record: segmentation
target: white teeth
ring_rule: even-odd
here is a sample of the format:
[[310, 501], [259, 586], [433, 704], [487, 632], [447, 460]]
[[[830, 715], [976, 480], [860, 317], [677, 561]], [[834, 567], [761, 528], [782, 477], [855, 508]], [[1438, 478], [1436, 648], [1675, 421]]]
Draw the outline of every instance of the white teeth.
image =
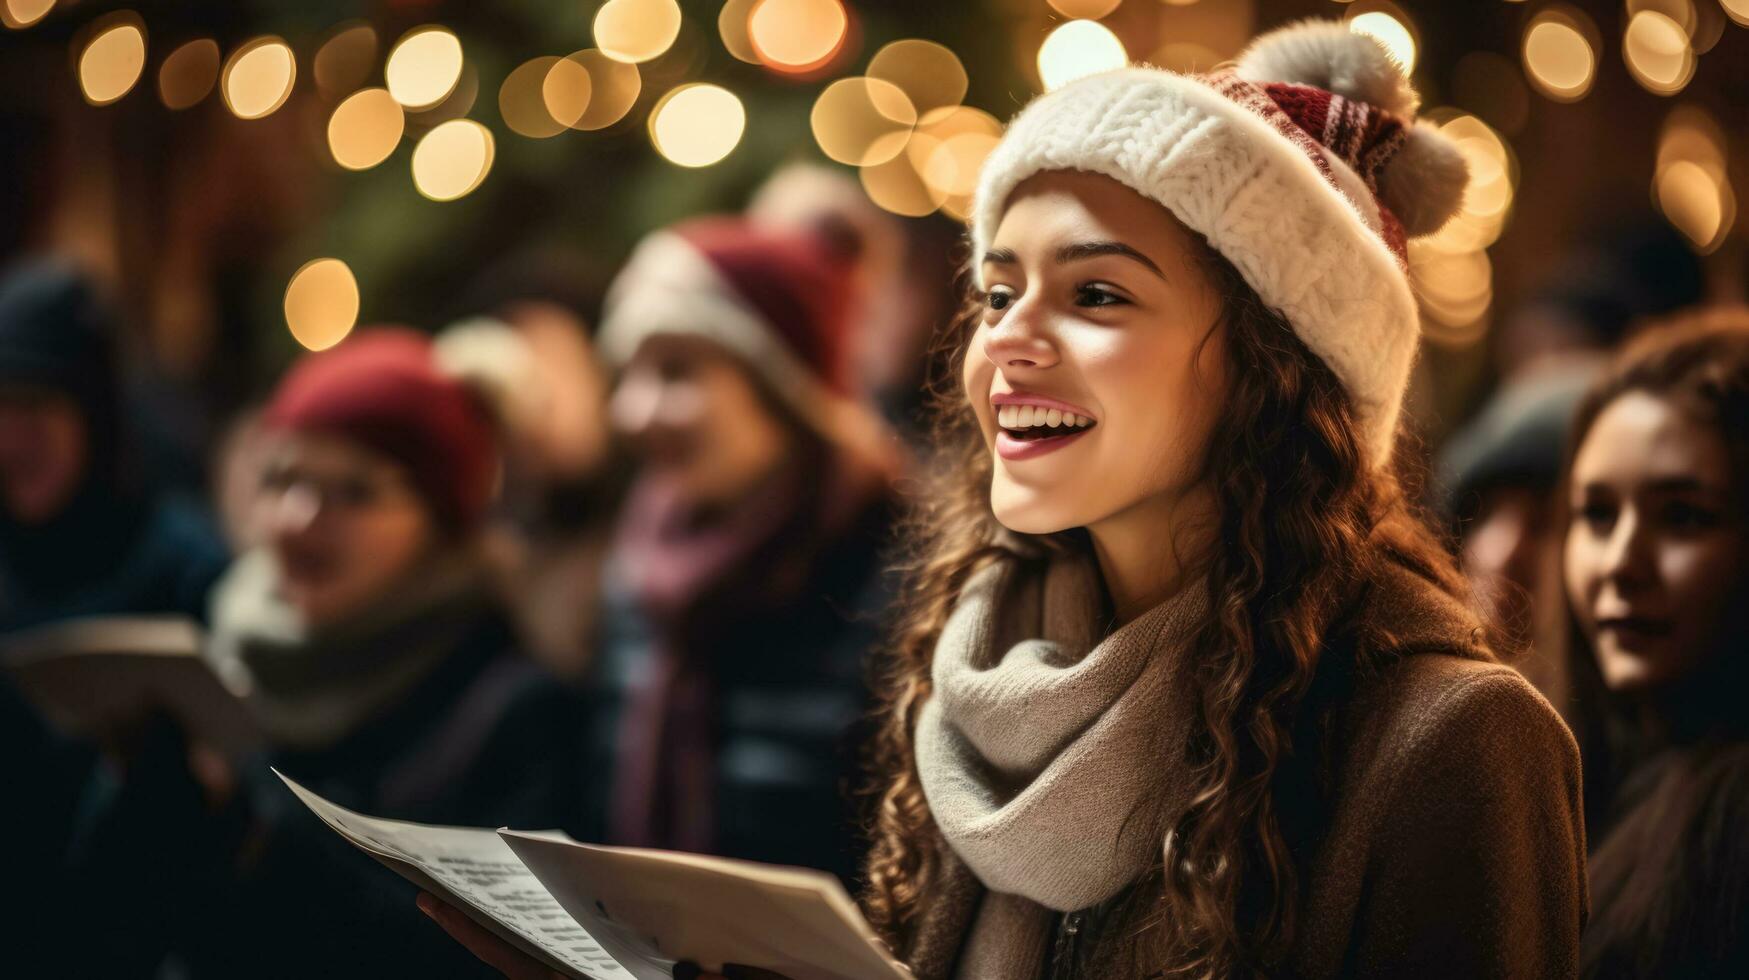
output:
[[1036, 427], [1069, 428], [1083, 428], [1092, 424], [1092, 418], [1052, 408], [1027, 405], [1004, 405], [996, 407], [996, 420], [999, 427], [1014, 430]]

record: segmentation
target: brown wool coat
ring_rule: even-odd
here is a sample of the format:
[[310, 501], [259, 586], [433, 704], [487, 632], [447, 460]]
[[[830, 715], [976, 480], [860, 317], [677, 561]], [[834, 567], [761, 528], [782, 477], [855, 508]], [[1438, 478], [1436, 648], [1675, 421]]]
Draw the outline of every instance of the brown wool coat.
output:
[[[1576, 976], [1578, 942], [1587, 904], [1577, 744], [1555, 711], [1535, 690], [1482, 646], [1478, 624], [1468, 611], [1411, 570], [1394, 565], [1376, 577], [1357, 621], [1353, 642], [1402, 655], [1383, 670], [1361, 682], [1342, 715], [1331, 815], [1311, 853], [1289, 965], [1295, 977], [1500, 977], [1553, 978]], [[944, 879], [918, 920], [904, 957], [921, 980], [949, 980], [984, 889], [940, 841]], [[1167, 976], [1165, 964], [1146, 942], [1147, 920], [1140, 913], [1131, 921], [1100, 922], [1087, 936], [1076, 978], [1147, 978]]]

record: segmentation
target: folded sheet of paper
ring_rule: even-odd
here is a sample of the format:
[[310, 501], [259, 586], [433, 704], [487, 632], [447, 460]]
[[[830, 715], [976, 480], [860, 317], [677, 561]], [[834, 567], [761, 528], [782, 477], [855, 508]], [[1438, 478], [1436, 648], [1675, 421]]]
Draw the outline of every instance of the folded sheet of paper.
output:
[[513, 946], [570, 976], [602, 980], [669, 980], [675, 963], [686, 959], [713, 971], [732, 963], [772, 970], [793, 980], [913, 980], [910, 972], [887, 952], [836, 878], [823, 872], [672, 852], [580, 844], [559, 833], [441, 827], [372, 818], [339, 807], [279, 774], [305, 804], [343, 837], [411, 881], [451, 903]]
[[0, 663], [13, 682], [50, 723], [68, 734], [98, 738], [114, 726], [131, 722], [153, 711], [167, 712], [189, 736], [240, 760], [261, 745], [261, 734], [238, 692], [228, 689], [202, 656], [203, 635], [197, 624], [183, 616], [143, 616], [139, 617], [100, 617], [64, 622], [12, 634], [0, 640]]

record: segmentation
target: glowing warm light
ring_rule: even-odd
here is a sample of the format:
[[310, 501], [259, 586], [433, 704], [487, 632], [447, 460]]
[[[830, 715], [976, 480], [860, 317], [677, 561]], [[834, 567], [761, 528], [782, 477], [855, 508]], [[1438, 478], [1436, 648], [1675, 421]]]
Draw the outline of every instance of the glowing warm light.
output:
[[1449, 110], [1432, 110], [1422, 116], [1440, 126], [1441, 131], [1464, 156], [1470, 176], [1459, 211], [1438, 232], [1418, 241], [1423, 249], [1453, 255], [1479, 251], [1494, 243], [1502, 232], [1514, 198], [1517, 178], [1516, 165], [1508, 145], [1494, 130], [1474, 116]]
[[354, 24], [337, 30], [318, 50], [313, 60], [312, 72], [318, 89], [328, 98], [337, 99], [359, 88], [367, 80], [374, 66], [378, 42], [376, 31], [367, 24]]
[[890, 43], [881, 48], [869, 62], [867, 77], [891, 83], [902, 91], [917, 114], [922, 115], [939, 108], [957, 105], [964, 98], [968, 85], [967, 73], [958, 57], [945, 46], [925, 40], [907, 39]]
[[1631, 75], [1648, 91], [1661, 95], [1670, 95], [1682, 90], [1694, 73], [1695, 57], [1687, 33], [1679, 23], [1663, 13], [1651, 10], [1641, 10], [1630, 18], [1623, 39], [1623, 56]]
[[209, 94], [215, 86], [220, 68], [221, 54], [218, 44], [210, 39], [198, 39], [183, 44], [166, 57], [159, 70], [158, 85], [160, 99], [167, 108], [174, 110], [185, 109], [197, 104]]
[[718, 29], [725, 48], [732, 56], [744, 62], [756, 64], [760, 63], [759, 52], [754, 48], [750, 33], [749, 26], [752, 10], [759, 0], [727, 0], [718, 14]]
[[78, 76], [84, 98], [93, 105], [105, 105], [119, 100], [131, 90], [142, 73], [146, 55], [146, 40], [143, 28], [136, 22], [130, 19], [107, 28], [95, 36], [81, 53], [78, 64]]
[[[602, 129], [615, 124], [625, 117], [635, 103], [642, 89], [642, 80], [637, 66], [610, 58], [598, 49], [585, 49], [574, 53], [563, 59], [579, 65], [587, 71], [590, 89], [587, 107], [579, 118], [569, 124], [572, 128], [585, 131]], [[569, 72], [556, 66], [553, 70]]]
[[1094, 21], [1074, 20], [1060, 25], [1047, 36], [1038, 53], [1037, 64], [1042, 84], [1048, 92], [1082, 77], [1122, 67], [1128, 62], [1127, 54], [1120, 40], [1109, 29]]
[[[869, 199], [883, 209], [902, 216], [919, 217], [932, 213], [944, 203], [946, 195], [927, 185], [911, 162], [909, 151], [888, 161], [859, 169], [859, 178]], [[913, 141], [928, 144], [937, 142], [925, 134], [918, 134]]]
[[384, 70], [388, 90], [402, 106], [415, 111], [434, 107], [446, 99], [455, 88], [461, 77], [464, 59], [460, 41], [454, 33], [442, 27], [428, 26], [413, 29], [401, 38], [390, 52]]
[[1572, 102], [1584, 97], [1591, 88], [1596, 72], [1596, 54], [1587, 38], [1573, 23], [1557, 14], [1534, 19], [1524, 37], [1522, 51], [1525, 70], [1533, 84], [1548, 97], [1557, 101]]
[[739, 142], [745, 128], [746, 118], [744, 107], [735, 95], [719, 86], [703, 83], [694, 83], [681, 86], [667, 93], [652, 110], [649, 123], [652, 142], [663, 157], [678, 165], [695, 168], [713, 165], [728, 155]]
[[549, 138], [565, 131], [568, 125], [555, 119], [546, 107], [544, 92], [545, 82], [551, 70], [561, 59], [553, 56], [544, 56], [531, 59], [516, 68], [506, 77], [499, 90], [498, 102], [502, 119], [513, 132], [529, 138]]
[[1703, 109], [1690, 105], [1681, 105], [1672, 109], [1662, 126], [1655, 170], [1661, 171], [1676, 161], [1685, 160], [1699, 165], [1717, 180], [1724, 180], [1726, 175], [1725, 136], [1717, 121]]
[[963, 220], [969, 215], [978, 175], [985, 160], [1001, 138], [1002, 126], [993, 116], [975, 108], [957, 106], [935, 110], [924, 117], [906, 151], [910, 164], [930, 193], [941, 198], [940, 209], [952, 216]]
[[1049, 5], [1066, 18], [1098, 19], [1109, 14], [1120, 5], [1121, 0], [1049, 0]]
[[1730, 19], [1740, 25], [1749, 26], [1749, 0], [1720, 0], [1720, 4]]
[[22, 29], [30, 26], [45, 17], [53, 7], [55, 0], [5, 0], [0, 6], [0, 22], [13, 29]]
[[541, 83], [541, 102], [549, 116], [566, 127], [574, 126], [587, 112], [591, 98], [593, 86], [590, 71], [577, 61], [566, 58], [557, 60], [548, 70]]
[[[1465, 328], [1484, 317], [1492, 300], [1492, 266], [1486, 252], [1480, 250], [1458, 253], [1445, 252], [1411, 243], [1409, 250], [1411, 281], [1424, 312], [1435, 322], [1449, 328]], [[1450, 344], [1455, 337], [1449, 333], [1439, 338]]]
[[294, 273], [287, 287], [283, 304], [287, 325], [292, 335], [300, 345], [312, 351], [324, 350], [342, 341], [356, 324], [360, 306], [357, 282], [347, 264], [338, 258], [320, 258], [308, 262]]
[[296, 71], [295, 59], [289, 46], [278, 37], [261, 37], [248, 42], [233, 53], [223, 69], [221, 89], [226, 104], [234, 114], [243, 119], [258, 119], [270, 115], [284, 105], [292, 92]]
[[875, 78], [853, 77], [839, 80], [829, 85], [815, 102], [810, 118], [812, 132], [822, 151], [831, 159], [854, 166], [871, 165], [889, 160], [903, 151], [917, 118], [917, 113], [905, 92], [890, 82]]
[[1700, 18], [1692, 0], [1626, 0], [1625, 5], [1626, 14], [1629, 18], [1642, 11], [1649, 10], [1663, 14], [1678, 24], [1685, 34], [1693, 39], [1699, 26]]
[[1355, 15], [1348, 22], [1350, 30], [1370, 36], [1381, 43], [1394, 60], [1401, 65], [1405, 74], [1411, 74], [1415, 67], [1418, 55], [1417, 45], [1413, 33], [1404, 21], [1384, 10], [1372, 10]]
[[597, 12], [593, 25], [594, 39], [599, 49], [610, 58], [627, 63], [638, 63], [652, 60], [669, 50], [678, 35], [682, 19], [681, 12], [675, 0], [609, 0]]
[[483, 182], [493, 163], [495, 148], [491, 132], [478, 122], [466, 118], [443, 122], [428, 132], [416, 145], [412, 157], [412, 172], [415, 186], [420, 193], [433, 200], [448, 201], [467, 195]]
[[1671, 223], [1687, 237], [1702, 254], [1710, 253], [1721, 243], [1735, 218], [1735, 200], [1729, 184], [1716, 179], [1698, 164], [1687, 160], [1678, 160], [1662, 170], [1655, 179], [1655, 198], [1660, 209]]
[[751, 44], [761, 61], [775, 68], [792, 71], [805, 71], [818, 67], [835, 56], [845, 39], [848, 28], [848, 16], [840, 0], [760, 0], [754, 6], [748, 20], [748, 31]]
[[329, 147], [337, 163], [348, 169], [361, 170], [373, 167], [384, 161], [397, 147], [405, 129], [404, 109], [385, 88], [366, 88], [350, 96], [337, 107], [330, 118], [327, 131]]

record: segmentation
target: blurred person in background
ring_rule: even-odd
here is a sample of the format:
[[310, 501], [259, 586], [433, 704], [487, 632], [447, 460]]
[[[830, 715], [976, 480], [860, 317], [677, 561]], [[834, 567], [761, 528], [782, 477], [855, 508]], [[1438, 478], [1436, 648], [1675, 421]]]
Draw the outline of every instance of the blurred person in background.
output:
[[83, 850], [86, 866], [135, 884], [95, 890], [119, 903], [112, 929], [136, 940], [108, 944], [149, 962], [167, 945], [193, 976], [451, 975], [456, 967], [449, 942], [416, 915], [410, 888], [337, 840], [267, 770], [272, 765], [333, 801], [374, 814], [440, 824], [575, 827], [581, 804], [576, 712], [572, 694], [525, 658], [480, 546], [479, 534], [500, 477], [496, 425], [479, 394], [440, 370], [428, 339], [410, 330], [363, 330], [330, 351], [308, 355], [287, 374], [264, 411], [256, 526], [262, 544], [237, 560], [214, 591], [208, 660], [223, 680], [243, 696], [270, 741], [266, 757], [238, 771], [186, 771], [170, 736], [140, 750]]
[[1749, 976], [1749, 718], [1744, 702], [1749, 683], [1749, 434], [1749, 309], [1716, 310], [1649, 332], [1628, 348], [1587, 395], [1578, 413], [1566, 487], [1565, 580], [1576, 632], [1574, 672], [1584, 711], [1579, 721], [1589, 808], [1591, 917], [1581, 951], [1583, 977], [1687, 978]]
[[599, 345], [618, 373], [610, 404], [611, 421], [638, 460], [611, 559], [595, 677], [601, 704], [593, 717], [598, 763], [591, 769], [610, 795], [591, 808], [609, 842], [672, 848], [827, 869], [848, 878], [856, 862], [852, 813], [841, 784], [855, 768], [847, 737], [866, 706], [865, 655], [879, 636], [885, 597], [878, 556], [889, 529], [898, 459], [892, 435], [846, 392], [848, 269], [809, 235], [759, 229], [738, 218], [695, 219], [653, 234], [640, 244], [610, 291]]
[[143, 467], [118, 371], [116, 325], [86, 279], [70, 265], [56, 260], [34, 259], [12, 265], [0, 281], [0, 633], [68, 619], [104, 615], [177, 613], [203, 618], [206, 593], [227, 562], [226, 548], [208, 516], [197, 505], [153, 484]]
[[1473, 418], [1444, 444], [1435, 459], [1434, 486], [1439, 507], [1456, 531], [1459, 562], [1487, 622], [1498, 631], [1503, 653], [1517, 655], [1510, 660], [1563, 715], [1568, 711], [1567, 618], [1560, 568], [1563, 508], [1557, 491], [1567, 450], [1568, 430], [1577, 405], [1596, 372], [1590, 365], [1577, 363], [1535, 372], [1502, 386]]
[[568, 305], [541, 296], [523, 296], [496, 306], [490, 314], [462, 319], [441, 331], [436, 352], [447, 370], [489, 393], [503, 422], [505, 449], [504, 491], [489, 524], [489, 542], [512, 577], [507, 587], [520, 630], [532, 653], [557, 674], [575, 683], [586, 677], [604, 566], [626, 467], [611, 443], [606, 416], [607, 379], [580, 315]]
[[858, 181], [845, 171], [817, 164], [797, 163], [778, 170], [756, 191], [745, 213], [759, 226], [812, 233], [852, 268], [846, 342], [852, 384], [859, 397], [878, 412], [920, 456], [928, 454], [923, 394], [936, 327], [951, 316], [957, 299], [952, 272], [962, 240], [962, 227], [941, 215], [903, 222], [874, 205]]

